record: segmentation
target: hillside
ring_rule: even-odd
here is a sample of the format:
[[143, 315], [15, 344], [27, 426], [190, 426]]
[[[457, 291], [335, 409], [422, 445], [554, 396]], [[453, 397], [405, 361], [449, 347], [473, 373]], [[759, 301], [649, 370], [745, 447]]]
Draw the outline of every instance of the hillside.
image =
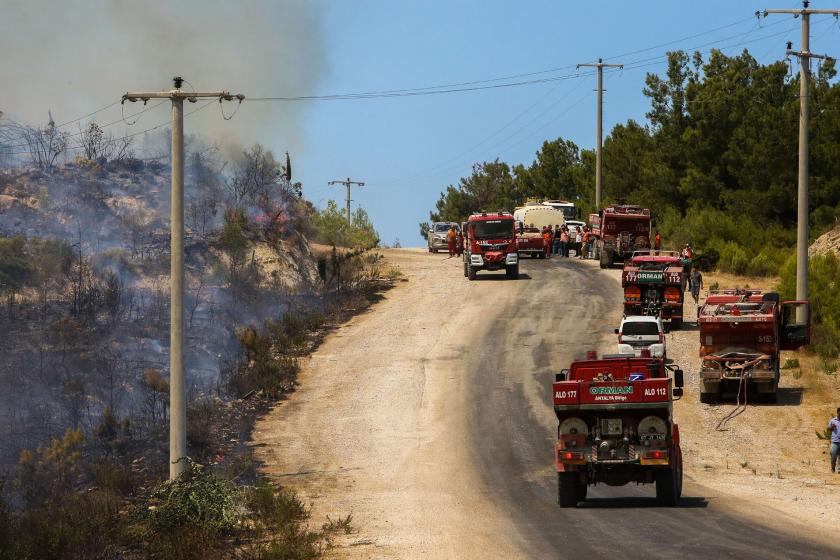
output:
[[819, 237], [809, 246], [809, 256], [827, 254], [825, 253], [832, 252], [840, 256], [840, 226], [836, 226]]
[[[82, 160], [62, 166], [50, 174], [34, 169], [1, 169], [0, 179], [0, 276], [6, 309], [0, 316], [4, 336], [0, 342], [4, 358], [0, 373], [0, 465], [15, 463], [22, 449], [35, 447], [68, 426], [95, 426], [106, 406], [119, 418], [131, 418], [134, 435], [154, 439], [161, 421], [166, 418], [165, 388], [168, 365], [169, 311], [168, 167], [158, 163], [133, 160], [103, 164]], [[306, 237], [294, 229], [296, 203], [278, 193], [273, 203], [285, 205], [283, 219], [267, 222], [256, 205], [243, 204], [247, 210], [233, 215], [220, 177], [200, 184], [195, 173], [189, 173], [187, 187], [186, 275], [187, 364], [192, 403], [219, 395], [242, 352], [235, 332], [243, 326], [260, 327], [265, 320], [282, 315], [303, 295], [318, 293], [321, 281]]]

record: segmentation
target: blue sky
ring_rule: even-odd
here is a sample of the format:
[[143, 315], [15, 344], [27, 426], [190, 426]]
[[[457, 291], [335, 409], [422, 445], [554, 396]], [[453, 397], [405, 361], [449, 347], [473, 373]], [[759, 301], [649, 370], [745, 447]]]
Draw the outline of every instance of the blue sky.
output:
[[[799, 46], [799, 20], [777, 14], [759, 23], [752, 15], [758, 9], [797, 7], [798, 2], [710, 1], [445, 1], [244, 1], [237, 4], [199, 0], [134, 4], [118, 0], [93, 0], [83, 3], [10, 0], [0, 27], [0, 45], [9, 63], [0, 67], [0, 111], [30, 123], [51, 109], [58, 121], [77, 117], [111, 102], [128, 89], [166, 89], [171, 75], [182, 74], [199, 89], [229, 88], [250, 97], [321, 94], [400, 89], [479, 80], [570, 66], [545, 76], [575, 74], [574, 64], [597, 60], [628, 64], [652, 58], [645, 66], [605, 75], [604, 128], [632, 118], [643, 122], [648, 103], [642, 94], [645, 72], [662, 72], [666, 50], [721, 47], [730, 55], [747, 48], [764, 63], [783, 57], [786, 39]], [[291, 151], [296, 179], [303, 182], [305, 195], [321, 207], [330, 198], [343, 202], [343, 187], [327, 187], [327, 181], [346, 177], [367, 182], [352, 198], [369, 212], [385, 244], [421, 245], [417, 222], [426, 219], [441, 190], [470, 172], [472, 163], [494, 159], [529, 164], [543, 141], [561, 136], [587, 149], [595, 145], [595, 76], [580, 77], [535, 85], [429, 96], [330, 101], [246, 102], [231, 121], [222, 120], [216, 107], [190, 117], [185, 129], [222, 142], [262, 142], [277, 152]], [[840, 55], [840, 29], [832, 17], [815, 16], [812, 25], [812, 51]], [[167, 121], [165, 106], [149, 112], [137, 126], [114, 125], [115, 134]], [[99, 122], [121, 117], [118, 106], [97, 115]], [[813, 8], [840, 8], [840, 2], [814, 1]], [[725, 29], [688, 38], [729, 24]]]
[[[602, 56], [609, 62], [626, 63], [663, 55], [668, 49], [689, 48], [714, 43], [702, 49], [754, 41], [725, 51], [734, 54], [746, 47], [764, 62], [782, 58], [786, 39], [799, 43], [798, 21], [789, 16], [771, 16], [759, 24], [755, 18], [725, 29], [664, 47], [613, 59], [609, 57], [665, 43], [749, 18], [758, 9], [796, 6], [732, 1], [676, 2], [627, 1], [619, 2], [370, 2], [335, 3], [327, 13], [327, 36], [331, 73], [321, 87], [322, 93], [402, 88], [484, 79], [590, 62]], [[307, 108], [307, 135], [311, 141], [298, 159], [307, 194], [321, 205], [328, 197], [343, 198], [343, 190], [325, 186], [328, 180], [348, 176], [368, 184], [353, 193], [354, 200], [370, 213], [385, 243], [421, 244], [417, 224], [426, 218], [441, 190], [468, 173], [473, 162], [497, 159], [515, 163], [530, 163], [543, 140], [563, 136], [588, 149], [595, 145], [595, 77], [586, 77], [545, 84], [484, 91], [409, 98], [319, 102]], [[662, 63], [605, 76], [604, 133], [616, 123], [630, 118], [642, 121], [649, 106], [642, 93], [645, 72], [662, 72]], [[840, 31], [832, 19], [814, 17], [811, 50], [840, 52]], [[812, 7], [839, 7], [817, 1]], [[573, 68], [556, 74], [575, 73]]]

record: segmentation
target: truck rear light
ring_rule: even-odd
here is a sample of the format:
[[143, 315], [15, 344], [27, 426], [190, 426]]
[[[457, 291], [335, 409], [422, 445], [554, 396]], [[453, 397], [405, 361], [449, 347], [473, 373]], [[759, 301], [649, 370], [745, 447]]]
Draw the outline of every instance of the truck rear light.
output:
[[560, 457], [561, 461], [578, 461], [583, 460], [583, 452], [564, 451], [560, 453]]
[[681, 294], [679, 287], [670, 286], [665, 289], [663, 295], [665, 300], [671, 302], [679, 302]]
[[647, 459], [668, 459], [668, 452], [661, 450], [654, 450], [650, 451], [646, 451], [643, 456]]
[[641, 289], [637, 286], [627, 286], [624, 291], [624, 296], [625, 300], [630, 301], [641, 301]]

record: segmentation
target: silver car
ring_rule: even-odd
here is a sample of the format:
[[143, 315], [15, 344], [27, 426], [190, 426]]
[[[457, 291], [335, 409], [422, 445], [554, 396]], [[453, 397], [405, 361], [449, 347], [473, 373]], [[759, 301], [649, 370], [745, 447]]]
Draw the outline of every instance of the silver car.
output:
[[448, 250], [448, 244], [447, 235], [450, 227], [454, 226], [457, 234], [460, 230], [460, 225], [455, 222], [434, 222], [431, 227], [428, 234], [428, 248], [429, 252], [436, 253], [440, 250]]

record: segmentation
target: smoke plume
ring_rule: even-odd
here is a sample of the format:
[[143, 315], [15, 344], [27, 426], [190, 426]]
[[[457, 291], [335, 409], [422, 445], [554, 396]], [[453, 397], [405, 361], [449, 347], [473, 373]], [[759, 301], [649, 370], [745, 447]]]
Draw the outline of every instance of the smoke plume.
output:
[[[5, 2], [0, 23], [0, 49], [4, 59], [0, 69], [0, 109], [7, 117], [29, 124], [46, 124], [49, 110], [59, 124], [114, 102], [126, 91], [156, 91], [170, 89], [172, 76], [183, 76], [195, 90], [226, 90], [251, 96], [312, 94], [325, 71], [321, 2], [256, 0], [241, 2], [209, 0], [162, 1], [95, 0], [80, 2], [54, 2], [43, 0], [12, 0]], [[277, 149], [299, 150], [302, 139], [298, 133], [300, 107], [273, 103], [245, 103], [232, 122], [223, 121], [216, 103], [186, 121], [187, 132], [244, 143], [277, 141]], [[149, 112], [131, 129], [121, 124], [111, 128], [115, 135], [142, 130], [166, 121], [169, 111], [166, 104]], [[94, 117], [100, 124], [121, 118], [119, 105]], [[126, 104], [127, 113], [140, 109], [138, 104]], [[236, 106], [227, 103], [225, 110], [229, 115]]]

